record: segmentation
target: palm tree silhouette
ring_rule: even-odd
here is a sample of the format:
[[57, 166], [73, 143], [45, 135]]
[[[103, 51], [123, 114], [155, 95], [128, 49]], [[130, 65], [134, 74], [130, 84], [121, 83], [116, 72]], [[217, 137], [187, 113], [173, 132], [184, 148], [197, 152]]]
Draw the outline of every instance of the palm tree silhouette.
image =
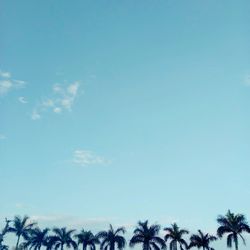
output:
[[179, 245], [181, 250], [184, 250], [184, 246], [187, 250], [188, 246], [187, 242], [183, 239], [183, 235], [188, 233], [190, 232], [185, 229], [180, 229], [176, 223], [175, 223], [170, 226], [172, 227], [167, 227], [163, 229], [166, 231], [166, 234], [164, 238], [167, 243], [169, 239], [170, 241], [170, 245], [169, 243], [170, 249], [171, 250], [176, 250], [178, 249], [177, 247], [179, 243]]
[[25, 241], [22, 245], [22, 247], [26, 249], [27, 248], [36, 250], [40, 250], [42, 246], [46, 246], [46, 244], [48, 236], [49, 229], [47, 228], [46, 228], [42, 230], [41, 229], [37, 227], [38, 228], [31, 229], [27, 236], [26, 243]]
[[8, 231], [13, 233], [17, 236], [17, 240], [15, 249], [17, 250], [19, 246], [19, 242], [21, 237], [25, 238], [25, 240], [28, 236], [29, 231], [33, 228], [32, 227], [36, 225], [37, 224], [33, 222], [29, 222], [29, 218], [28, 216], [24, 216], [22, 219], [20, 216], [15, 216], [13, 222], [13, 226], [11, 227], [9, 227]]
[[202, 248], [204, 250], [214, 250], [213, 248], [209, 246], [210, 244], [210, 242], [215, 241], [217, 238], [215, 236], [207, 234], [205, 234], [200, 230], [198, 230], [198, 234], [193, 234], [190, 238], [190, 244], [188, 248], [197, 247], [198, 249]]
[[2, 230], [0, 234], [0, 250], [7, 250], [8, 248], [8, 246], [3, 244], [5, 234], [9, 232], [9, 224], [11, 221], [12, 220], [8, 220], [6, 217], [5, 219], [5, 226]]
[[82, 250], [86, 250], [89, 245], [90, 249], [91, 250], [96, 250], [96, 244], [100, 243], [99, 242], [99, 240], [97, 236], [93, 235], [94, 234], [90, 231], [85, 231], [83, 228], [80, 233], [75, 235], [76, 238], [78, 242], [78, 245], [82, 244]]
[[72, 246], [75, 250], [77, 248], [77, 244], [76, 243], [72, 238], [72, 233], [76, 231], [74, 230], [67, 230], [66, 227], [62, 227], [64, 228], [54, 228], [53, 231], [56, 234], [49, 238], [49, 242], [47, 242], [47, 244], [49, 243], [50, 250], [52, 248], [52, 244], [55, 248], [55, 250], [56, 250], [59, 248], [62, 250], [64, 249], [64, 245], [69, 248], [70, 247]]
[[217, 230], [217, 234], [221, 239], [225, 233], [226, 236], [227, 234], [227, 245], [230, 249], [232, 246], [233, 241], [235, 245], [235, 249], [238, 250], [238, 235], [242, 240], [245, 245], [245, 240], [241, 234], [245, 232], [250, 233], [250, 228], [244, 215], [242, 214], [234, 214], [229, 209], [227, 213], [225, 216], [219, 215], [217, 219], [217, 223], [218, 222], [220, 226]]
[[102, 231], [97, 234], [98, 239], [101, 239], [100, 250], [115, 250], [115, 245], [120, 250], [124, 248], [126, 245], [126, 241], [124, 237], [119, 234], [125, 234], [125, 228], [123, 227], [119, 227], [118, 229], [114, 230], [114, 229], [110, 223], [110, 227], [108, 231]]
[[54, 237], [56, 236], [47, 236], [46, 241], [45, 239], [44, 246], [45, 246], [47, 250], [52, 250], [55, 242]]
[[158, 235], [160, 230], [160, 226], [156, 224], [154, 224], [149, 227], [148, 224], [148, 220], [147, 220], [144, 222], [139, 221], [138, 224], [137, 228], [134, 231], [134, 235], [131, 239], [130, 242], [130, 246], [133, 247], [137, 244], [142, 244], [143, 246], [143, 250], [152, 250], [150, 249], [156, 250], [165, 249], [166, 247], [165, 241], [161, 238]]

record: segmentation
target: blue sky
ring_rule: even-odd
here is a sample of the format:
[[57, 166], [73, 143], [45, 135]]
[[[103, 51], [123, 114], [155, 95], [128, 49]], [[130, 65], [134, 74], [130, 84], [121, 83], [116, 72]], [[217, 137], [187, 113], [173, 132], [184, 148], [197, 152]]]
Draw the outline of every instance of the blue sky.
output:
[[1, 204], [0, 217], [28, 214], [45, 225], [63, 224], [77, 226], [81, 222], [94, 230], [105, 227], [108, 223], [133, 225], [140, 219], [148, 219], [152, 222], [158, 222], [165, 226], [174, 221], [193, 231], [199, 228], [211, 232], [215, 231], [217, 215], [225, 213], [229, 208], [233, 211], [243, 213], [250, 219], [250, 186], [249, 182], [250, 144], [250, 119], [249, 115], [250, 99], [250, 43], [249, 18], [250, 4], [248, 0], [232, 1], [169, 0], [119, 1], [61, 1], [1, 0], [1, 14], [0, 107], [1, 120], [0, 127]]

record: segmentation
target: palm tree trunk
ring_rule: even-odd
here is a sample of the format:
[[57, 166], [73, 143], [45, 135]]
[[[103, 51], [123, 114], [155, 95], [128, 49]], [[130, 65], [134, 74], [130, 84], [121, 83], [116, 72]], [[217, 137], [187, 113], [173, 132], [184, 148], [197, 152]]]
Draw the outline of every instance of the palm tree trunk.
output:
[[238, 239], [237, 234], [234, 234], [235, 250], [238, 250]]
[[63, 244], [61, 244], [61, 250], [63, 250]]
[[238, 250], [238, 243], [239, 242], [235, 241], [235, 250]]
[[110, 245], [110, 250], [115, 250], [114, 244], [113, 241]]
[[19, 234], [16, 245], [16, 250], [18, 250], [19, 243], [20, 239], [20, 235]]

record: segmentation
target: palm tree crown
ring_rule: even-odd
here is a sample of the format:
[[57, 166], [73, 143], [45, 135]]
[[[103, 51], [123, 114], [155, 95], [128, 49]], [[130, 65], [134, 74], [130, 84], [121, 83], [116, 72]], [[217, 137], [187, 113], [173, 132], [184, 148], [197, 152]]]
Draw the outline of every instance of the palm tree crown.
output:
[[6, 222], [5, 226], [2, 230], [0, 234], [0, 250], [7, 250], [8, 248], [8, 246], [3, 244], [3, 242], [5, 234], [9, 232], [9, 224], [11, 221], [12, 220], [7, 220], [5, 217], [5, 222]]
[[218, 229], [217, 228], [217, 233], [220, 238], [225, 234], [227, 235], [227, 245], [230, 249], [232, 246], [233, 241], [235, 245], [235, 249], [238, 250], [238, 235], [242, 240], [245, 245], [245, 240], [242, 235], [243, 232], [247, 232], [250, 233], [250, 227], [249, 227], [245, 217], [243, 214], [235, 214], [233, 213], [229, 210], [225, 216], [218, 216], [217, 221], [220, 225]]
[[89, 245], [90, 249], [91, 250], [96, 250], [96, 244], [100, 243], [99, 242], [98, 237], [94, 235], [93, 234], [91, 231], [86, 231], [82, 229], [82, 230], [79, 234], [75, 235], [76, 239], [77, 237], [78, 245], [82, 244], [82, 250], [86, 250]]
[[123, 249], [126, 245], [126, 241], [124, 237], [119, 234], [125, 234], [125, 228], [123, 227], [121, 227], [115, 230], [113, 228], [111, 224], [110, 227], [108, 231], [102, 231], [97, 234], [97, 238], [102, 239], [100, 246], [100, 249], [103, 250], [115, 250], [115, 247], [116, 245], [119, 250]]
[[15, 216], [13, 222], [13, 226], [11, 227], [9, 227], [8, 231], [16, 234], [17, 238], [16, 248], [17, 250], [19, 246], [19, 242], [21, 237], [28, 238], [28, 234], [32, 228], [32, 227], [36, 225], [36, 223], [30, 222], [29, 221], [29, 217], [27, 216], [25, 216], [22, 218], [18, 216]]
[[183, 235], [188, 233], [190, 232], [184, 229], [180, 229], [176, 223], [175, 223], [171, 225], [171, 227], [164, 228], [164, 229], [166, 232], [166, 234], [164, 238], [167, 243], [169, 239], [170, 241], [170, 250], [177, 250], [177, 245], [179, 244], [181, 250], [185, 249], [184, 248], [184, 246], [187, 250], [188, 246], [187, 242], [183, 239]]
[[47, 238], [48, 237], [47, 235], [49, 230], [50, 229], [46, 228], [42, 230], [41, 229], [37, 227], [38, 228], [31, 229], [26, 240], [27, 241], [23, 243], [23, 247], [25, 248], [29, 247], [31, 249], [33, 248], [35, 250], [40, 250], [42, 246], [46, 246]]
[[77, 247], [77, 246], [76, 242], [72, 239], [72, 235], [75, 230], [67, 230], [66, 227], [62, 227], [64, 228], [54, 228], [53, 231], [55, 234], [54, 236], [50, 237], [48, 242], [47, 243], [50, 247], [51, 249], [52, 245], [56, 248], [54, 249], [56, 250], [59, 248], [62, 250], [63, 250], [65, 245], [69, 248], [70, 247], [72, 246], [75, 250]]
[[217, 238], [215, 236], [207, 234], [205, 234], [200, 230], [198, 230], [198, 234], [193, 234], [190, 238], [190, 243], [189, 248], [196, 247], [199, 249], [202, 248], [204, 250], [214, 250], [213, 248], [209, 246], [210, 244], [210, 242], [215, 241]]
[[131, 239], [130, 242], [130, 246], [133, 247], [137, 244], [142, 244], [143, 248], [143, 250], [152, 250], [150, 249], [156, 250], [165, 249], [166, 247], [165, 241], [161, 238], [158, 235], [160, 230], [160, 226], [156, 224], [154, 224], [150, 226], [149, 227], [148, 222], [147, 220], [144, 222], [139, 221], [138, 224], [137, 228], [134, 231], [134, 235]]

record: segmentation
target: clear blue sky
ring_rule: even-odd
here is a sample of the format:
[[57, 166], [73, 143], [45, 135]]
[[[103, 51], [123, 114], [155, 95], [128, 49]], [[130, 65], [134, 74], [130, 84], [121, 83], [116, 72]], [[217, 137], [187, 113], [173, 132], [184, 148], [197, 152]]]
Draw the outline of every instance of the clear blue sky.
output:
[[182, 0], [66, 1], [2, 0], [0, 20], [1, 37], [0, 84], [0, 123], [1, 217], [27, 214], [36, 218], [44, 225], [57, 224], [74, 225], [81, 222], [91, 228], [106, 227], [107, 223], [133, 225], [140, 219], [148, 219], [152, 222], [158, 222], [165, 226], [174, 221], [193, 231], [199, 228], [212, 232], [216, 227], [216, 215], [226, 213], [227, 209], [245, 214], [250, 220], [250, 112], [250, 2], [246, 0], [188, 0]]

